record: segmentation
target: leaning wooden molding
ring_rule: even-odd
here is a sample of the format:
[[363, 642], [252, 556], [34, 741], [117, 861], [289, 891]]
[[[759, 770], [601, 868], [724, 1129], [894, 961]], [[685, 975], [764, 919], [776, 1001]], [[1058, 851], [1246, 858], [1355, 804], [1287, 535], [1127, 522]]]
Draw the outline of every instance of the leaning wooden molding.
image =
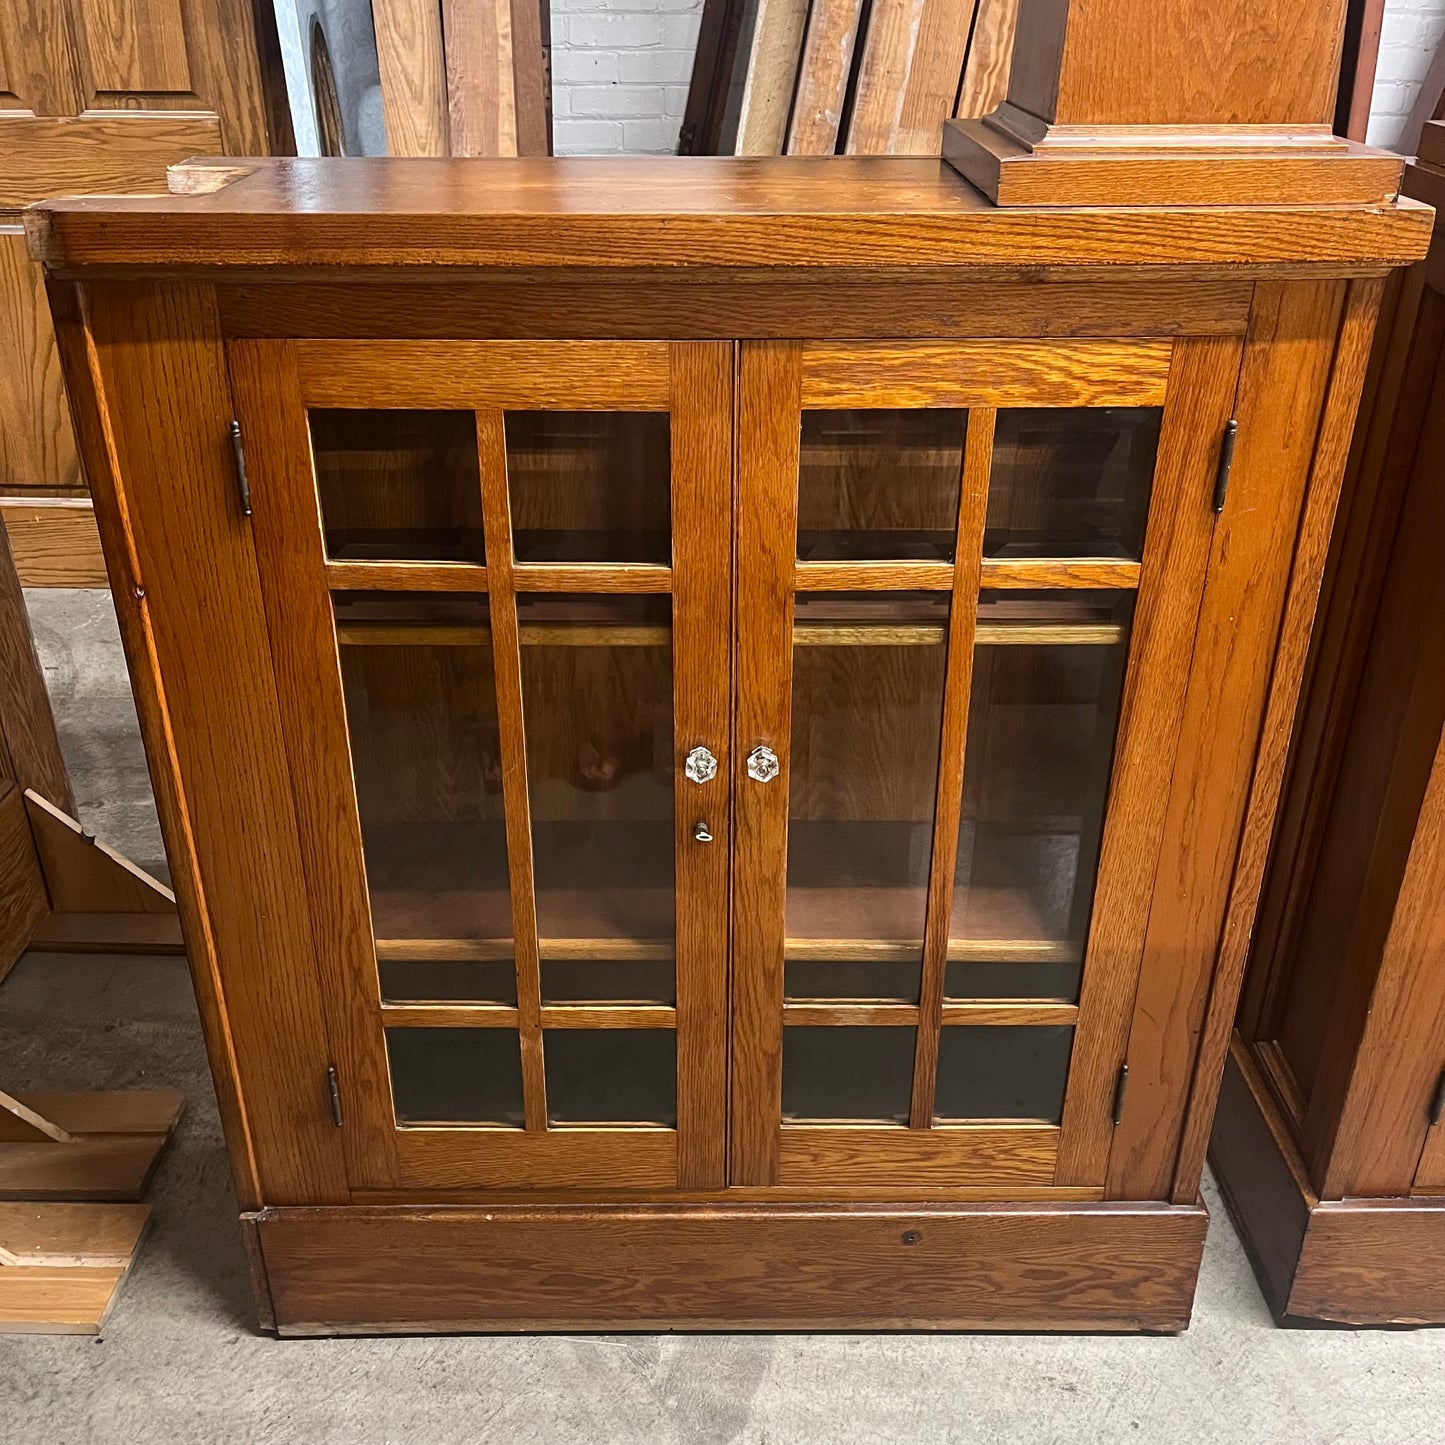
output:
[[0, 497], [0, 518], [9, 539], [14, 564], [22, 586], [36, 588], [109, 588], [91, 501], [87, 498]]
[[1276, 3], [1248, 7], [1205, 0], [1100, 0], [1087, 6], [1062, 0], [1020, 0], [1017, 34], [1027, 40], [1016, 49], [1006, 101], [989, 116], [947, 123], [944, 158], [1000, 206], [1163, 205], [1382, 204], [1396, 196], [1402, 167], [1400, 157], [1336, 137], [1331, 131], [1345, 4], [1334, 0], [1310, 8]]
[[116, 912], [171, 913], [176, 909], [174, 892], [81, 827], [79, 823], [29, 789], [24, 795], [54, 911], [62, 912]]

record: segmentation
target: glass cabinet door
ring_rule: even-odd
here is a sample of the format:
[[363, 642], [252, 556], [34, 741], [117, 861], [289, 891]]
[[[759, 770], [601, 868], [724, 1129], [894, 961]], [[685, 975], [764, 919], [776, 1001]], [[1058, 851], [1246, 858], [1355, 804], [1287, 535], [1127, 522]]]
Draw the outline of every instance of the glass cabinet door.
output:
[[1209, 538], [1211, 469], [1232, 392], [1191, 381], [1193, 341], [922, 344], [760, 343], [743, 348], [740, 409], [739, 660], [732, 1175], [734, 1183], [809, 1188], [1103, 1185], [1109, 1119], [1139, 956], [1158, 840], [1130, 833], [1130, 799], [1167, 779], [1178, 728], [1130, 729], [1131, 700], [1157, 700], [1188, 669], [1177, 640], [1197, 611]]
[[730, 748], [730, 536], [716, 521], [731, 511], [731, 346], [715, 344], [304, 342], [235, 342], [230, 350], [253, 493], [253, 527], [271, 628], [353, 1186], [356, 1190], [718, 1188], [723, 1183]]

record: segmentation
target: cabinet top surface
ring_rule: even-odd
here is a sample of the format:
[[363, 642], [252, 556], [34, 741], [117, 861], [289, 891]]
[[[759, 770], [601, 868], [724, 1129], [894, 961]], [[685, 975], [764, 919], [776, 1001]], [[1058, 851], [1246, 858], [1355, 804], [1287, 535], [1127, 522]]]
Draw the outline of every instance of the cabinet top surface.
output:
[[528, 267], [532, 268], [855, 267], [1323, 266], [1365, 269], [1405, 263], [1425, 253], [1431, 218], [1429, 209], [1407, 200], [1363, 207], [998, 208], [938, 158], [557, 158], [514, 160], [251, 160], [194, 162], [172, 170], [172, 195], [77, 197], [45, 202], [26, 213], [33, 251], [56, 271], [218, 267]]

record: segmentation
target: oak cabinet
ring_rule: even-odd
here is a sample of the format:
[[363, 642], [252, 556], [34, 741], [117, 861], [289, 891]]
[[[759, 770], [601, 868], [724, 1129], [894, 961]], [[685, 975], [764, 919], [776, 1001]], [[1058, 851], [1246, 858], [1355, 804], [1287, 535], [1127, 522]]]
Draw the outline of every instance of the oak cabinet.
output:
[[[1393, 279], [1384, 306], [1305, 691], [1291, 746], [1290, 770], [1212, 1147], [1215, 1168], [1277, 1317], [1365, 1324], [1445, 1322], [1445, 1124], [1445, 860], [1440, 847], [1445, 805], [1445, 597], [1439, 559], [1445, 536], [1445, 497], [1439, 481], [1445, 449], [1445, 299], [1440, 282], [1445, 236], [1437, 225], [1429, 257]], [[1428, 123], [1404, 189], [1431, 203], [1445, 199], [1445, 124]]]
[[[83, 437], [176, 873], [266, 1321], [280, 1329], [986, 1324], [1176, 1328], [1186, 1324], [1205, 1221], [1197, 1184], [1295, 689], [1384, 267], [1418, 251], [1421, 219], [1407, 209], [1363, 210], [1335, 230], [1286, 207], [1235, 233], [1229, 275], [1190, 266], [1213, 223], [1168, 215], [1091, 222], [1130, 275], [1069, 274], [1082, 239], [1070, 214], [1017, 216], [1047, 279], [977, 265], [1005, 221], [937, 162], [846, 162], [826, 207], [794, 200], [795, 165], [715, 162], [648, 168], [568, 163], [436, 169], [250, 162], [168, 201], [51, 204], [37, 226]], [[447, 213], [418, 221], [419, 187], [442, 181]], [[682, 267], [657, 261], [655, 231], [696, 250]], [[1300, 250], [1286, 278], [1268, 256]]]

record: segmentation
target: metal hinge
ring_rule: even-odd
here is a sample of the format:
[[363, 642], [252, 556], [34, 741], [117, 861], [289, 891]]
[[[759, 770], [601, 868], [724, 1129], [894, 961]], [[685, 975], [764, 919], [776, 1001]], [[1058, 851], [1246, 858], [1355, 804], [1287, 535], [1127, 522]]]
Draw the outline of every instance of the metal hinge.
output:
[[1238, 428], [1237, 419], [1231, 418], [1226, 424], [1221, 443], [1211, 509], [1218, 516], [1224, 509], [1233, 461]]
[[234, 456], [240, 506], [243, 515], [249, 518], [252, 514], [252, 505], [241, 429], [239, 421], [233, 419], [229, 425], [229, 433]]
[[343, 1123], [343, 1115], [337, 1068], [332, 1065], [327, 1067], [326, 1076], [327, 1090], [333, 1124], [339, 1128]]
[[1445, 1112], [1445, 1070], [1442, 1070], [1431, 1099], [1429, 1110], [1429, 1121], [1432, 1126], [1439, 1124]]
[[1121, 1065], [1116, 1081], [1111, 1108], [1111, 1121], [1114, 1126], [1118, 1126], [1122, 1118], [1128, 1082], [1129, 1070], [1127, 1062]]

